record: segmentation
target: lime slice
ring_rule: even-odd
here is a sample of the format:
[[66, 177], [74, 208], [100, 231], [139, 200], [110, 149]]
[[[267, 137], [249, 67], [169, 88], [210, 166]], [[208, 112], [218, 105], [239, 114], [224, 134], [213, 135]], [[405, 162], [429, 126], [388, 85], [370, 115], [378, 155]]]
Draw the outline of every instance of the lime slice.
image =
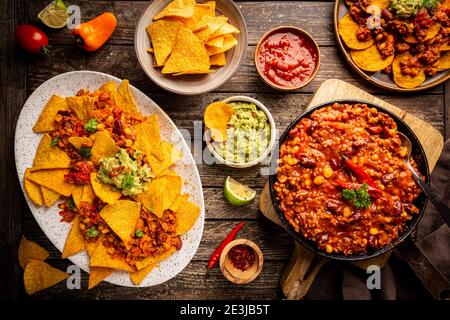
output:
[[67, 8], [65, 4], [62, 0], [56, 0], [51, 3], [39, 13], [37, 17], [47, 26], [54, 29], [59, 29], [65, 27], [67, 24], [68, 17]]
[[251, 202], [256, 196], [256, 192], [247, 186], [240, 183], [234, 179], [229, 176], [225, 179], [224, 186], [224, 195], [227, 200], [233, 205], [238, 206], [247, 204]]

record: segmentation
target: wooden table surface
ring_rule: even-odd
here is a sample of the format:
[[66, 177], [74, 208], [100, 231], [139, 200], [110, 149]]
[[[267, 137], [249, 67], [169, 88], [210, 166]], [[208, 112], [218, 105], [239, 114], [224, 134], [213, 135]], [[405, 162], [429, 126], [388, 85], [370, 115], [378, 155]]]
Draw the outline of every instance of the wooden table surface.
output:
[[[245, 60], [234, 77], [214, 92], [195, 96], [178, 96], [162, 90], [154, 85], [146, 76], [139, 66], [133, 47], [134, 26], [149, 1], [107, 1], [67, 0], [66, 3], [80, 5], [83, 21], [105, 11], [112, 11], [118, 16], [118, 28], [110, 40], [101, 50], [92, 54], [86, 53], [73, 45], [67, 29], [47, 32], [53, 49], [48, 57], [30, 57], [16, 48], [14, 41], [14, 28], [17, 23], [35, 22], [36, 14], [51, 0], [0, 0], [1, 33], [0, 38], [1, 61], [0, 148], [2, 164], [0, 168], [2, 182], [0, 186], [0, 275], [2, 279], [0, 297], [19, 298], [25, 296], [22, 280], [22, 271], [17, 260], [17, 247], [22, 234], [44, 246], [51, 253], [50, 264], [64, 268], [71, 262], [59, 259], [60, 254], [41, 231], [30, 212], [20, 188], [16, 172], [13, 153], [15, 125], [22, 106], [29, 95], [42, 83], [52, 77], [64, 72], [76, 70], [92, 70], [104, 72], [120, 78], [128, 78], [132, 84], [144, 92], [165, 110], [179, 128], [186, 128], [193, 132], [193, 120], [202, 120], [203, 108], [213, 100], [239, 94], [251, 96], [263, 102], [272, 112], [278, 128], [282, 130], [300, 113], [316, 88], [326, 79], [337, 78], [347, 81], [429, 122], [447, 138], [450, 133], [448, 120], [450, 115], [450, 82], [438, 86], [428, 91], [413, 95], [390, 94], [361, 80], [345, 63], [336, 46], [332, 23], [333, 1], [236, 1], [247, 22], [249, 43]], [[194, 259], [179, 275], [164, 284], [149, 288], [128, 288], [102, 283], [92, 290], [87, 291], [87, 274], [83, 273], [81, 290], [67, 290], [64, 283], [34, 295], [38, 298], [52, 298], [103, 299], [107, 298], [140, 299], [271, 299], [280, 298], [279, 287], [279, 278], [293, 247], [293, 243], [281, 229], [265, 219], [258, 211], [257, 201], [246, 207], [234, 207], [225, 202], [222, 192], [222, 185], [225, 177], [230, 174], [260, 192], [266, 180], [256, 168], [241, 170], [232, 169], [225, 166], [202, 164], [198, 166], [205, 194], [206, 218], [203, 238]], [[314, 36], [320, 46], [322, 58], [320, 70], [312, 83], [297, 92], [285, 94], [274, 91], [260, 80], [255, 70], [252, 55], [258, 39], [270, 28], [289, 24], [299, 26]], [[238, 287], [227, 282], [217, 268], [212, 271], [207, 270], [207, 261], [213, 250], [235, 224], [243, 219], [248, 223], [241, 235], [259, 244], [265, 256], [265, 266], [259, 278], [251, 284]]]

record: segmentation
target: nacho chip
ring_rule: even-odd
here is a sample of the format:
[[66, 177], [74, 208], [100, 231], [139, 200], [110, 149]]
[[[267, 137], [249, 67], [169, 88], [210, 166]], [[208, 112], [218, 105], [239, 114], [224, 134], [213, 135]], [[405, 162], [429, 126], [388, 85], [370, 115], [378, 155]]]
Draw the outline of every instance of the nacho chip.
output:
[[21, 241], [19, 245], [18, 252], [18, 259], [21, 266], [23, 268], [32, 260], [37, 260], [44, 261], [50, 256], [47, 250], [42, 247], [36, 243], [32, 241], [27, 240], [23, 235]]
[[177, 235], [181, 235], [185, 233], [190, 230], [196, 221], [200, 213], [200, 207], [195, 204], [187, 200], [186, 200], [180, 204], [178, 209], [176, 212], [177, 219], [176, 232]]
[[92, 289], [94, 287], [98, 284], [115, 271], [115, 270], [111, 268], [97, 267], [90, 267], [89, 272], [89, 278], [88, 289]]
[[[206, 15], [201, 18], [201, 23], [205, 23], [206, 24], [206, 28], [204, 28], [199, 31], [194, 31], [195, 36], [197, 36], [202, 42], [206, 42], [212, 35], [227, 23], [228, 19], [227, 17], [223, 16], [212, 16]], [[198, 30], [197, 27], [196, 30]]]
[[140, 261], [136, 261], [135, 265], [138, 270], [141, 270], [151, 265], [155, 265], [159, 262], [167, 258], [171, 255], [176, 251], [176, 248], [172, 246], [171, 248], [159, 255], [155, 256], [150, 256]]
[[338, 26], [339, 34], [341, 38], [348, 48], [358, 50], [362, 50], [370, 47], [374, 42], [373, 38], [367, 41], [359, 41], [356, 36], [359, 27], [358, 25], [349, 14], [347, 14], [339, 20]]
[[213, 55], [210, 56], [210, 61], [211, 65], [216, 66], [224, 66], [226, 63], [226, 55], [223, 51], [222, 53], [220, 53]]
[[64, 280], [68, 278], [68, 274], [58, 269], [54, 268], [48, 264], [42, 261], [36, 260], [31, 260], [25, 267], [23, 279], [26, 292], [30, 295], [47, 288], [51, 287]]
[[147, 155], [147, 159], [155, 177], [160, 177], [160, 175], [170, 167], [177, 162], [182, 159], [182, 153], [171, 144], [162, 140], [162, 146], [164, 155], [164, 159], [160, 160], [156, 159], [153, 155]]
[[177, 41], [172, 53], [168, 59], [162, 71], [163, 74], [176, 73], [188, 70], [210, 70], [210, 63], [208, 54], [202, 42], [187, 28], [181, 27], [177, 36]]
[[207, 41], [206, 44], [207, 45], [212, 47], [221, 48], [223, 47], [224, 43], [224, 36], [221, 36], [217, 37]]
[[109, 93], [110, 97], [110, 99], [115, 105], [116, 101], [116, 97], [117, 85], [115, 81], [109, 81], [101, 86], [97, 91], [101, 93], [101, 92], [105, 92]]
[[85, 184], [83, 187], [81, 202], [86, 202], [90, 204], [92, 204], [94, 201], [96, 197], [96, 196], [91, 184]]
[[114, 258], [107, 252], [107, 248], [106, 248], [101, 241], [96, 247], [90, 259], [90, 267], [103, 267], [115, 269], [122, 270], [130, 272], [134, 272], [135, 268], [127, 263], [124, 259]]
[[103, 201], [109, 204], [113, 204], [117, 202], [118, 200], [122, 195], [121, 191], [109, 184], [106, 184], [101, 181], [100, 182], [97, 178], [97, 172], [92, 172], [90, 176], [90, 179], [95, 195]]
[[352, 59], [357, 66], [363, 70], [371, 72], [381, 71], [391, 64], [394, 59], [394, 54], [384, 59], [379, 52], [375, 44], [366, 49], [362, 50], [352, 50], [351, 55]]
[[96, 238], [91, 238], [90, 240], [92, 241], [89, 241], [85, 239], [85, 246], [87, 253], [91, 258], [94, 253], [96, 248], [103, 240], [102, 234], [98, 234], [100, 235]]
[[69, 136], [68, 141], [72, 146], [78, 150], [83, 146], [90, 142], [91, 140], [87, 137], [70, 137]]
[[69, 168], [70, 164], [70, 158], [62, 149], [57, 146], [51, 146], [52, 138], [48, 134], [44, 134], [41, 140], [37, 149], [31, 170], [31, 172], [46, 169], [58, 169]]
[[371, 0], [370, 3], [370, 5], [366, 6], [364, 6], [362, 1], [359, 1], [361, 8], [368, 13], [373, 14], [380, 15], [383, 9], [388, 8], [389, 4], [389, 0]]
[[113, 139], [107, 134], [102, 131], [96, 134], [95, 140], [93, 146], [91, 150], [91, 161], [97, 164], [100, 159], [107, 157], [111, 157], [118, 153], [120, 149], [115, 143]]
[[65, 243], [61, 258], [64, 259], [70, 256], [72, 256], [78, 253], [86, 250], [85, 245], [85, 241], [84, 236], [79, 226], [79, 216], [77, 215], [74, 219], [70, 230]]
[[175, 202], [173, 204], [169, 206], [169, 209], [174, 212], [177, 212], [184, 203], [188, 200], [189, 196], [189, 194], [183, 194], [179, 195]]
[[49, 132], [54, 130], [54, 119], [58, 111], [62, 110], [66, 110], [68, 109], [66, 101], [62, 98], [58, 96], [53, 95], [44, 108], [32, 130], [37, 133]]
[[121, 84], [117, 90], [116, 99], [116, 104], [123, 109], [124, 112], [131, 114], [139, 114], [139, 111], [136, 103], [133, 96], [129, 85], [129, 81], [125, 79], [126, 80], [123, 80]]
[[156, 60], [156, 66], [163, 66], [167, 58], [171, 53], [175, 45], [177, 39], [177, 35], [182, 23], [178, 21], [170, 20], [159, 20], [154, 22], [147, 27], [147, 32], [150, 38], [153, 48], [154, 52], [154, 56]]
[[115, 204], [111, 204], [107, 205], [101, 210], [99, 214], [108, 225], [119, 237], [124, 243], [127, 249], [131, 248], [132, 235], [134, 235], [136, 225], [139, 219], [140, 215], [141, 207], [141, 203], [133, 201], [127, 200], [118, 200]]
[[130, 279], [135, 285], [139, 285], [154, 268], [155, 267], [157, 263], [155, 263], [150, 265], [140, 270], [130, 273], [129, 272]]
[[50, 170], [42, 170], [31, 173], [29, 177], [29, 180], [47, 188], [62, 195], [67, 197], [71, 195], [72, 192], [75, 185], [70, 183], [65, 182], [64, 176], [69, 173], [69, 169], [54, 169]]
[[405, 75], [401, 72], [400, 61], [403, 59], [408, 59], [413, 57], [408, 51], [404, 53], [396, 56], [392, 64], [392, 73], [394, 82], [400, 87], [405, 88], [414, 88], [418, 86], [425, 81], [426, 76], [422, 68], [419, 73], [416, 77], [412, 77], [409, 75]]
[[28, 178], [31, 173], [30, 169], [27, 168], [24, 175], [23, 182], [24, 188], [27, 194], [30, 199], [35, 205], [39, 207], [43, 205], [44, 201], [40, 186], [29, 180]]
[[68, 107], [72, 110], [73, 110], [77, 117], [84, 123], [88, 122], [92, 117], [92, 113], [94, 109], [94, 104], [95, 100], [93, 97], [89, 96], [73, 96], [71, 97], [66, 97], [65, 100], [67, 104]]
[[177, 73], [171, 74], [174, 76], [190, 75], [207, 74], [213, 73], [216, 71], [214, 70], [188, 70], [190, 71], [185, 71]]
[[205, 126], [211, 130], [211, 136], [213, 140], [222, 142], [226, 140], [226, 133], [227, 125], [232, 115], [235, 113], [233, 108], [226, 103], [222, 101], [217, 101], [219, 102], [214, 102], [207, 106], [204, 114], [204, 118]]
[[215, 31], [209, 38], [210, 39], [214, 39], [218, 37], [221, 37], [228, 34], [238, 34], [241, 32], [236, 27], [228, 23], [225, 23], [222, 27]]
[[191, 30], [192, 30], [197, 23], [202, 17], [210, 12], [211, 8], [211, 4], [207, 3], [203, 3], [205, 4], [195, 4], [194, 9], [194, 15], [186, 21], [185, 26], [187, 28]]
[[83, 191], [85, 186], [88, 186], [86, 185], [76, 185], [73, 190], [72, 193], [72, 198], [77, 208], [80, 209], [80, 204], [82, 200]]
[[49, 208], [60, 198], [60, 194], [47, 188], [43, 186], [40, 186], [43, 197], [44, 203], [47, 208]]
[[437, 66], [437, 71], [442, 71], [446, 70], [450, 68], [450, 52], [447, 51], [447, 52], [442, 53], [440, 57], [437, 61], [438, 65]]
[[450, 51], [450, 44], [447, 42], [440, 47], [441, 51]]
[[163, 152], [160, 134], [160, 130], [158, 120], [158, 115], [154, 114], [149, 116], [146, 120], [135, 126], [136, 139], [134, 146], [139, 150], [145, 154], [150, 154], [154, 156], [159, 160], [163, 160], [164, 156], [164, 152]]
[[226, 34], [228, 35], [224, 35], [224, 45], [220, 48], [206, 46], [206, 49], [209, 55], [215, 55], [229, 50], [235, 46], [236, 46], [238, 42], [236, 38], [231, 34]]
[[174, 0], [166, 6], [163, 10], [153, 17], [153, 20], [158, 20], [165, 17], [186, 18], [190, 18], [194, 15], [195, 9], [194, 11], [195, 5], [195, 0]]
[[[423, 41], [429, 40], [435, 37], [439, 32], [441, 28], [441, 24], [439, 23], [434, 23], [427, 31], [427, 33]], [[412, 34], [411, 34], [406, 37], [403, 38], [403, 39], [406, 43], [413, 44], [417, 44], [418, 42], [416, 37]]]

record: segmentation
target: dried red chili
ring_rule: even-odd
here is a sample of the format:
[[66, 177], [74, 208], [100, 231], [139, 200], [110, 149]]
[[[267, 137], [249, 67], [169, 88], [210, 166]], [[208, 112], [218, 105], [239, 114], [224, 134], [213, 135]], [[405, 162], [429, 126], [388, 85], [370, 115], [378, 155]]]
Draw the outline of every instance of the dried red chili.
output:
[[232, 247], [228, 254], [229, 257], [234, 267], [242, 271], [246, 271], [248, 269], [254, 264], [255, 260], [255, 252], [250, 246], [243, 244], [242, 244]]
[[122, 173], [124, 171], [125, 167], [125, 166], [121, 165], [123, 166], [119, 166], [111, 170], [109, 174], [110, 177], [115, 177]]
[[235, 227], [233, 229], [228, 235], [221, 243], [216, 249], [210, 258], [208, 262], [208, 268], [210, 269], [214, 267], [217, 263], [219, 260], [220, 255], [227, 244], [231, 242], [235, 237], [238, 232], [245, 224], [246, 223], [242, 222]]

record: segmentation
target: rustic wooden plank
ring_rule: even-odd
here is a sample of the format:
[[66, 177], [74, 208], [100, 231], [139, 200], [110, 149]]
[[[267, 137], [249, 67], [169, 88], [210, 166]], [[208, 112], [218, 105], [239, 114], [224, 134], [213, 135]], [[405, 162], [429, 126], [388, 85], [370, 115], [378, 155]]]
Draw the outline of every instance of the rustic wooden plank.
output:
[[[52, 77], [65, 72], [76, 70], [90, 70], [104, 72], [108, 70], [111, 74], [120, 78], [127, 78], [135, 85], [141, 88], [147, 93], [161, 90], [148, 78], [141, 68], [135, 56], [134, 48], [130, 46], [115, 46], [107, 45], [95, 54], [86, 53], [73, 46], [54, 47], [51, 54], [46, 58], [38, 57], [33, 59], [29, 69], [29, 90], [34, 90], [38, 85]], [[348, 82], [372, 93], [380, 93], [385, 91], [361, 79], [346, 63], [336, 47], [321, 47], [321, 66], [317, 75], [311, 83], [297, 92], [311, 93], [315, 91], [323, 81], [332, 78], [344, 79]], [[254, 66], [253, 57], [255, 46], [248, 46], [245, 59], [233, 78], [215, 91], [222, 92], [262, 92], [279, 93], [267, 85], [261, 80]], [[444, 86], [440, 85], [425, 93], [442, 93]]]
[[[295, 25], [303, 28], [314, 36], [320, 45], [334, 45], [334, 37], [332, 25], [332, 18], [333, 2], [293, 1], [274, 2], [265, 1], [261, 2], [239, 2], [238, 4], [247, 24], [249, 44], [255, 44], [264, 33], [275, 26], [284, 25]], [[110, 39], [109, 44], [133, 44], [135, 26], [141, 15], [148, 5], [149, 1], [99, 1], [79, 0], [69, 3], [79, 5], [81, 9], [82, 21], [90, 20], [102, 12], [109, 11], [113, 12], [118, 18], [118, 26], [116, 31]], [[68, 29], [55, 30], [48, 31], [50, 43], [54, 45], [59, 44], [71, 44], [73, 40]], [[42, 1], [33, 0], [29, 1], [29, 21], [35, 20], [37, 15], [45, 6]]]
[[[260, 246], [266, 260], [286, 260], [290, 254], [292, 249], [292, 241], [284, 230], [262, 216], [257, 220], [252, 220], [246, 221], [246, 226], [238, 233], [238, 238], [246, 238], [252, 240]], [[221, 220], [206, 220], [204, 231], [201, 243], [193, 259], [200, 261], [207, 261], [215, 249], [238, 222], [239, 221]], [[60, 253], [51, 243], [34, 220], [23, 220], [23, 231], [25, 236], [30, 240], [35, 241], [43, 246], [50, 252], [52, 259], [60, 259]]]
[[446, 139], [450, 138], [450, 81], [446, 81], [445, 84], [444, 93], [444, 100], [445, 104], [444, 113], [444, 120], [445, 128], [444, 139]]

